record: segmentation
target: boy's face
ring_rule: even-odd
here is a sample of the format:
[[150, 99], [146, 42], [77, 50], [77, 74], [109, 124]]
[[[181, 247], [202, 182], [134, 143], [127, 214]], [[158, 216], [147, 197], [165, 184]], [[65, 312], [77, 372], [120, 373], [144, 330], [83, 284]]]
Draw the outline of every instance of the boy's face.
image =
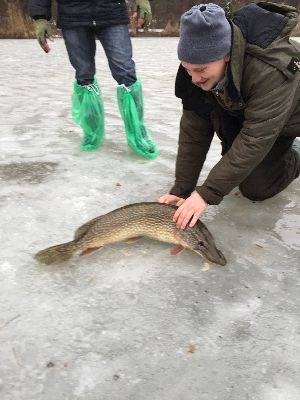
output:
[[181, 63], [188, 73], [192, 78], [192, 82], [203, 90], [208, 91], [212, 90], [223, 78], [225, 74], [227, 64], [230, 60], [230, 56], [226, 55], [225, 57], [220, 60], [215, 61], [205, 64], [192, 64], [185, 62]]

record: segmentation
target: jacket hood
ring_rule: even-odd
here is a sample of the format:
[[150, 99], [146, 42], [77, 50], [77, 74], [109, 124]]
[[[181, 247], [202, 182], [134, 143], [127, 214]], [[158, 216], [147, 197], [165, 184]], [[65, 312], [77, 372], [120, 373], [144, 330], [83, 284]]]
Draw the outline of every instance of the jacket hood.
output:
[[288, 79], [292, 79], [300, 68], [300, 44], [290, 40], [290, 36], [299, 21], [299, 14], [296, 8], [286, 5], [280, 5], [273, 3], [261, 2], [256, 4], [252, 3], [235, 12], [232, 21], [233, 37], [230, 67], [231, 78], [238, 94], [240, 94], [240, 87], [242, 78], [244, 58], [245, 54], [249, 54], [266, 63], [271, 65], [281, 71]]

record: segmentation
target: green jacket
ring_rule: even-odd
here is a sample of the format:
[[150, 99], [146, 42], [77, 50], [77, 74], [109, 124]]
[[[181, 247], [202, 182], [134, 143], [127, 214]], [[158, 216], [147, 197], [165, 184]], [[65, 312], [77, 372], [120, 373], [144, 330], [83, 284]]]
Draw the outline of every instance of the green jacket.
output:
[[[183, 68], [179, 68], [176, 83], [176, 95], [183, 100], [183, 113], [180, 126], [179, 145], [176, 166], [176, 182], [170, 193], [186, 197], [195, 189], [208, 204], [219, 204], [226, 195], [235, 187], [239, 185], [264, 158], [270, 150], [279, 135], [300, 136], [300, 46], [295, 42], [290, 41], [290, 35], [298, 21], [298, 11], [293, 7], [269, 3], [249, 4], [235, 13], [232, 23], [233, 39], [231, 57], [226, 74], [226, 84], [222, 91], [205, 92], [191, 83], [191, 79]], [[199, 176], [215, 131], [222, 141], [222, 158], [212, 169], [204, 183], [196, 187]]]
[[129, 4], [133, 12], [137, 12], [139, 9], [141, 12], [141, 18], [142, 18], [147, 14], [151, 15], [152, 12], [151, 7], [149, 0], [133, 0], [129, 2]]

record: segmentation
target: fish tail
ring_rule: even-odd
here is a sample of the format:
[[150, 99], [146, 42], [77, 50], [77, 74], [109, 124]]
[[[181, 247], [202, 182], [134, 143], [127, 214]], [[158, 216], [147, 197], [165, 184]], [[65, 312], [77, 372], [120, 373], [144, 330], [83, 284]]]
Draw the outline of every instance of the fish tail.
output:
[[69, 260], [73, 255], [73, 254], [78, 248], [78, 246], [74, 240], [70, 242], [50, 247], [40, 251], [34, 256], [35, 259], [44, 264], [48, 264], [57, 263]]

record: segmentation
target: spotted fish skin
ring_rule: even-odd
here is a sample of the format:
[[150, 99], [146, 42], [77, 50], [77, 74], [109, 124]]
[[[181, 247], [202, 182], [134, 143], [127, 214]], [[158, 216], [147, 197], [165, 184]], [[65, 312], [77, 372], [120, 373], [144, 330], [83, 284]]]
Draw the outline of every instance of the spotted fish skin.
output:
[[90, 221], [78, 228], [73, 241], [48, 248], [37, 253], [35, 257], [38, 261], [48, 264], [64, 261], [72, 257], [73, 254], [79, 251], [88, 253], [90, 249], [100, 248], [106, 245], [134, 238], [143, 236], [164, 242], [171, 243], [190, 249], [200, 254], [210, 261], [214, 262], [221, 265], [225, 265], [226, 261], [223, 255], [216, 247], [213, 237], [204, 224], [199, 220], [193, 228], [188, 227], [184, 230], [178, 229], [173, 220], [173, 216], [176, 209], [175, 206], [152, 202], [154, 203], [138, 203], [125, 206], [98, 217]]

